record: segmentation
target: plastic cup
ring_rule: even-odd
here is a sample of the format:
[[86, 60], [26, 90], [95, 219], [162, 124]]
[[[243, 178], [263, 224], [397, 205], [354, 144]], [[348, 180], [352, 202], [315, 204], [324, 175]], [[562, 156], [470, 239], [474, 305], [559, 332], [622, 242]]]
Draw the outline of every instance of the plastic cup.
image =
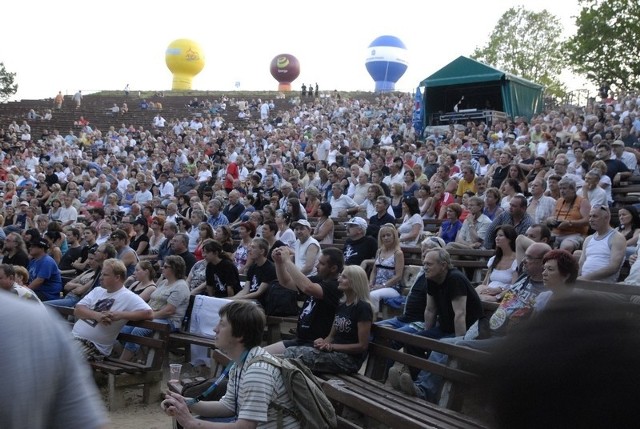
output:
[[170, 374], [169, 381], [173, 382], [177, 382], [180, 380], [180, 376], [182, 365], [180, 364], [170, 364]]

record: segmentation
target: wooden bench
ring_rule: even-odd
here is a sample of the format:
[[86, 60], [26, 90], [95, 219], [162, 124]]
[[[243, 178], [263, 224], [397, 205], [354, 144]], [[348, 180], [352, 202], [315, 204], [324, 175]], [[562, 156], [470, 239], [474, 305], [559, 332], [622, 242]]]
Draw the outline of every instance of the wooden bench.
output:
[[490, 257], [494, 256], [495, 252], [494, 250], [479, 249], [447, 249], [447, 251], [451, 257], [452, 264], [456, 267], [468, 273], [471, 281], [474, 282], [481, 282], [483, 279], [483, 273], [487, 266], [487, 262]]
[[[153, 331], [152, 337], [145, 337], [122, 333], [118, 335], [117, 340], [123, 344], [127, 342], [138, 344], [146, 349], [146, 356], [143, 363], [130, 362], [111, 357], [106, 357], [101, 361], [89, 361], [93, 371], [107, 375], [108, 381], [108, 409], [112, 411], [121, 408], [124, 404], [125, 397], [124, 392], [126, 388], [143, 385], [143, 402], [147, 404], [158, 399], [161, 393], [161, 384], [163, 376], [163, 364], [166, 353], [170, 328], [168, 324], [146, 321], [129, 321], [127, 325], [149, 329]], [[66, 318], [73, 315], [75, 309], [66, 307], [54, 307], [60, 314]]]
[[[488, 426], [473, 418], [456, 411], [462, 406], [462, 388], [476, 385], [480, 378], [479, 373], [471, 370], [479, 370], [478, 364], [489, 355], [485, 352], [453, 345], [375, 325], [371, 328], [374, 339], [370, 344], [368, 359], [364, 374], [337, 375], [321, 375], [324, 391], [334, 404], [338, 413], [342, 414], [349, 408], [387, 427], [400, 428], [481, 428]], [[433, 404], [421, 399], [398, 392], [384, 385], [389, 359], [421, 370], [425, 370], [441, 375], [445, 380], [440, 396], [438, 404]], [[399, 342], [446, 353], [450, 356], [448, 364], [444, 365], [402, 352], [391, 347], [391, 342]], [[351, 427], [361, 427], [351, 421]], [[369, 422], [365, 422], [362, 427], [368, 427]]]

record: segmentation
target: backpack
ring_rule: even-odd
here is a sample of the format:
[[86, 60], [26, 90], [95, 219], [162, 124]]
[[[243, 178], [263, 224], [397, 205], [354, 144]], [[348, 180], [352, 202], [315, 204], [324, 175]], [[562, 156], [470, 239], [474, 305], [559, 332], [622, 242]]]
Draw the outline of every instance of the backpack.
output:
[[267, 316], [276, 316], [280, 317], [297, 316], [299, 312], [299, 309], [297, 301], [297, 292], [283, 287], [276, 279], [269, 284], [267, 291], [263, 295], [261, 302]]
[[274, 402], [270, 403], [278, 410], [278, 428], [282, 428], [282, 413], [295, 417], [300, 422], [301, 429], [324, 429], [337, 427], [337, 420], [334, 408], [311, 372], [300, 359], [280, 358], [263, 354], [254, 357], [249, 361], [249, 365], [258, 362], [265, 362], [280, 369], [286, 390], [295, 405], [295, 410], [290, 410]]

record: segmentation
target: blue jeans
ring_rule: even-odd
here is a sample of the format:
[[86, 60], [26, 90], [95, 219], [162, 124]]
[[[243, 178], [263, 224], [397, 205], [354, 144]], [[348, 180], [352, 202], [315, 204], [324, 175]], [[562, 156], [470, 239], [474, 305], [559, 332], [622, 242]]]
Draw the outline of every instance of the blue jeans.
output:
[[[442, 385], [443, 377], [427, 371], [421, 370], [418, 375], [415, 384], [418, 388], [419, 396], [431, 402], [436, 402], [438, 394]], [[462, 336], [457, 337], [441, 338], [442, 342], [455, 345], [468, 347], [480, 350], [490, 351], [503, 341], [505, 337], [499, 337], [480, 340], [464, 340]], [[448, 355], [435, 351], [430, 354], [428, 360], [432, 362], [447, 365], [448, 361]]]
[[[124, 325], [120, 332], [140, 336], [145, 337], [149, 337], [153, 334], [153, 330], [145, 328], [129, 326], [130, 325]], [[135, 353], [139, 350], [141, 346], [140, 344], [126, 342], [124, 346], [125, 349]], [[171, 332], [177, 331], [172, 322], [166, 319], [154, 319], [151, 321], [158, 323], [162, 323], [170, 325]]]
[[54, 300], [45, 301], [44, 303], [47, 305], [61, 307], [68, 307], [73, 308], [79, 302], [81, 298], [71, 294], [69, 294], [63, 298]]

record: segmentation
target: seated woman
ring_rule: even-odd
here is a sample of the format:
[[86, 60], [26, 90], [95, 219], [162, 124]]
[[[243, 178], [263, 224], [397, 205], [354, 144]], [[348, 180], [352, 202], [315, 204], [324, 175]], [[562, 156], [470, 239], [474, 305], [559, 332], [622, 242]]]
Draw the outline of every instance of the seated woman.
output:
[[446, 207], [446, 218], [448, 219], [443, 222], [439, 230], [437, 235], [444, 240], [445, 244], [446, 243], [454, 242], [456, 238], [458, 232], [462, 226], [462, 223], [459, 218], [462, 213], [462, 208], [458, 203], [453, 203]]
[[625, 237], [626, 243], [626, 257], [627, 259], [636, 252], [638, 244], [638, 238], [640, 235], [640, 216], [637, 210], [634, 206], [626, 206], [618, 210], [618, 216], [620, 225], [618, 226], [617, 231], [621, 233]]
[[495, 256], [491, 257], [487, 263], [488, 271], [482, 284], [475, 288], [481, 299], [481, 300], [495, 302], [499, 300], [499, 295], [511, 285], [512, 285], [517, 277], [517, 264], [515, 248], [516, 243], [517, 233], [513, 227], [509, 225], [502, 225], [496, 229], [496, 252]]
[[327, 337], [315, 339], [313, 346], [296, 346], [287, 348], [283, 356], [300, 358], [312, 371], [324, 373], [356, 373], [360, 368], [366, 356], [373, 316], [373, 312], [369, 297], [369, 291], [366, 273], [360, 266], [345, 266], [338, 280], [339, 282], [338, 288], [344, 295], [336, 311], [333, 327]]
[[[238, 270], [232, 259], [227, 252], [225, 252], [222, 245], [217, 240], [209, 240], [203, 246], [203, 251], [204, 259], [207, 263], [205, 273], [205, 286], [208, 296], [223, 298], [233, 297], [240, 289], [240, 283]], [[192, 289], [192, 294], [194, 294], [195, 289]]]
[[374, 311], [379, 312], [379, 301], [384, 298], [394, 298], [400, 296], [401, 281], [404, 273], [404, 255], [400, 247], [398, 233], [395, 227], [390, 224], [385, 224], [380, 229], [378, 235], [378, 249], [370, 276], [369, 286], [370, 288], [370, 298]]
[[254, 224], [250, 222], [243, 222], [238, 226], [238, 231], [240, 242], [234, 254], [234, 260], [240, 274], [246, 274], [249, 267], [253, 262], [252, 258], [249, 252], [252, 240], [255, 236], [255, 232], [256, 232]]
[[[188, 307], [190, 293], [185, 278], [186, 265], [182, 257], [174, 255], [165, 257], [162, 271], [164, 278], [158, 282], [157, 289], [152, 293], [149, 301], [149, 305], [153, 311], [153, 321], [156, 322], [169, 324], [172, 331], [176, 331], [181, 328], [182, 322]], [[127, 361], [131, 361], [139, 350], [141, 345], [134, 343], [125, 343], [123, 351], [120, 358]], [[122, 332], [140, 336], [147, 336], [151, 335], [153, 331], [144, 328], [129, 326], [127, 325], [123, 327]]]
[[399, 238], [401, 246], [417, 246], [421, 234], [424, 228], [423, 220], [420, 214], [419, 204], [416, 197], [407, 197], [402, 202], [402, 207], [403, 219], [402, 223], [398, 228]]
[[313, 238], [317, 240], [321, 244], [333, 244], [334, 236], [334, 222], [332, 218], [331, 220], [332, 206], [326, 202], [319, 205], [318, 211], [317, 211], [319, 218], [316, 225], [313, 230]]
[[125, 284], [126, 287], [133, 292], [141, 297], [145, 302], [149, 302], [152, 293], [156, 290], [155, 277], [156, 273], [151, 263], [147, 261], [141, 261], [136, 265], [133, 276], [129, 278]]

